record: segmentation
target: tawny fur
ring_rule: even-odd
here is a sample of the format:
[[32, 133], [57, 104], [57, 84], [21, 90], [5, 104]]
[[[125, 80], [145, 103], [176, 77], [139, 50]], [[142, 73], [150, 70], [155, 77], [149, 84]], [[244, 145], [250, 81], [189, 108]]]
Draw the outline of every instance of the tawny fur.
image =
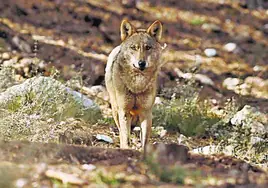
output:
[[[157, 76], [161, 66], [160, 57], [162, 48], [159, 42], [162, 32], [162, 26], [160, 22], [156, 21], [147, 29], [137, 29], [127, 21], [123, 20], [120, 27], [122, 43], [118, 46], [110, 53], [106, 67], [105, 80], [106, 85], [110, 98], [114, 120], [119, 130], [120, 138], [120, 148], [128, 148], [129, 144], [129, 139], [132, 121], [136, 121], [137, 119], [141, 126], [141, 140], [143, 149], [147, 143], [150, 136], [152, 123], [152, 108], [156, 97], [157, 81]], [[139, 61], [145, 61], [146, 65], [144, 70], [139, 69]]]

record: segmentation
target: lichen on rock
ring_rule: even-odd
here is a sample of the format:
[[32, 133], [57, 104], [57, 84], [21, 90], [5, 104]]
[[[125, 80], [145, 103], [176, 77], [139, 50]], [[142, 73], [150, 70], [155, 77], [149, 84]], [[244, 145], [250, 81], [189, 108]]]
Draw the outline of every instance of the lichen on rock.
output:
[[[10, 87], [0, 94], [0, 138], [7, 139], [25, 139], [33, 141], [41, 141], [56, 140], [59, 133], [75, 125], [74, 121], [69, 121], [70, 118], [74, 119], [78, 119], [85, 124], [95, 124], [101, 116], [99, 107], [91, 100], [78, 92], [72, 90], [60, 82], [50, 77], [36, 76], [23, 82], [23, 83]], [[63, 126], [62, 122], [67, 122]]]

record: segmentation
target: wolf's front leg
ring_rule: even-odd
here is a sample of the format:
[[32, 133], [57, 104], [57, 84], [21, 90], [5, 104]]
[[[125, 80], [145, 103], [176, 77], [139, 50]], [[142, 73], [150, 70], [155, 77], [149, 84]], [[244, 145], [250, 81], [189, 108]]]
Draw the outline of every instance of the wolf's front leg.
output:
[[120, 128], [119, 132], [120, 136], [120, 148], [128, 148], [128, 144], [130, 135], [131, 123], [131, 115], [124, 110], [123, 109], [119, 109], [118, 113], [119, 119]]
[[145, 151], [146, 144], [150, 141], [149, 140], [151, 134], [152, 118], [152, 111], [147, 111], [147, 112], [140, 115], [141, 127], [141, 141], [143, 150]]

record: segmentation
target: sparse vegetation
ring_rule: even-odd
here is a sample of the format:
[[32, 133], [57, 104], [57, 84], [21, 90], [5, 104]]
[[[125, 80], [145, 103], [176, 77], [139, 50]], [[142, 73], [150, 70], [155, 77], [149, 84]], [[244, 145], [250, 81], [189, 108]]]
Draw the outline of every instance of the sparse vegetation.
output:
[[[267, 62], [268, 56], [267, 39], [268, 27], [264, 20], [268, 20], [267, 8], [268, 4], [258, 0], [242, 1], [181, 0], [177, 1], [115, 1], [99, 0], [76, 1], [26, 0], [0, 2], [0, 187], [154, 187], [158, 186], [169, 187], [173, 186], [192, 187], [268, 187], [268, 118], [267, 114], [268, 94], [268, 69]], [[181, 152], [170, 152], [165, 148], [157, 153], [152, 152], [145, 160], [141, 160], [139, 133], [138, 129], [132, 132], [131, 143], [131, 150], [118, 150], [119, 144], [118, 130], [113, 120], [104, 85], [104, 72], [108, 55], [121, 41], [118, 29], [124, 16], [137, 27], [145, 26], [157, 19], [163, 23], [163, 38], [160, 42], [164, 49], [162, 59], [166, 64], [162, 67], [159, 79], [160, 91], [158, 104], [154, 106], [152, 135], [150, 143], [159, 143], [165, 146], [183, 144], [189, 151], [189, 158], [181, 161]], [[81, 93], [88, 96], [100, 108], [89, 108]], [[95, 137], [99, 134], [106, 135], [113, 139], [113, 143], [102, 142]], [[48, 170], [67, 175], [62, 178], [46, 175]], [[204, 153], [208, 147], [212, 152], [208, 156], [196, 153], [199, 148]], [[82, 88], [91, 89], [95, 86], [96, 98]], [[78, 178], [81, 182], [69, 181], [69, 177]], [[214, 53], [204, 53], [208, 49]]]
[[186, 84], [176, 86], [178, 87], [162, 91], [164, 97], [170, 96], [171, 100], [164, 100], [162, 104], [156, 105], [153, 112], [154, 116], [154, 126], [162, 126], [171, 131], [176, 131], [188, 136], [200, 135], [204, 134], [207, 128], [212, 126], [220, 121], [220, 117], [219, 117], [211, 111], [211, 107], [207, 101], [201, 101], [199, 98], [199, 90], [193, 79]]
[[154, 118], [155, 126], [162, 126], [169, 130], [174, 131], [178, 131], [183, 134], [187, 136], [191, 136], [198, 135], [200, 136], [204, 134], [206, 129], [212, 126], [220, 121], [220, 118], [215, 114], [213, 114], [207, 106], [206, 102], [202, 101], [199, 101], [198, 96], [193, 98], [186, 98], [172, 99], [167, 102], [165, 100], [163, 105], [157, 105], [154, 110]]
[[169, 166], [164, 166], [160, 164], [156, 161], [156, 155], [155, 157], [152, 153], [152, 156], [146, 158], [145, 162], [148, 166], [149, 172], [156, 176], [161, 181], [169, 183], [183, 184], [185, 178], [188, 173], [186, 170], [179, 166], [175, 165], [171, 167]]
[[[56, 135], [69, 128], [73, 129], [72, 126], [77, 124], [69, 118], [76, 118], [81, 120], [81, 125], [96, 123], [101, 117], [101, 113], [97, 106], [84, 106], [83, 96], [72, 96], [72, 95], [63, 84], [49, 77], [38, 76], [27, 80], [23, 83], [8, 88], [0, 94], [1, 99], [0, 118], [0, 137], [5, 140], [20, 140], [43, 141], [57, 141], [58, 139]], [[8, 78], [10, 72], [12, 68], [8, 69], [9, 71], [5, 73], [6, 68], [4, 68], [1, 75]], [[6, 78], [5, 79], [0, 80], [0, 85], [5, 85]], [[60, 124], [66, 126], [62, 127], [59, 127]], [[15, 79], [11, 77], [8, 79]]]

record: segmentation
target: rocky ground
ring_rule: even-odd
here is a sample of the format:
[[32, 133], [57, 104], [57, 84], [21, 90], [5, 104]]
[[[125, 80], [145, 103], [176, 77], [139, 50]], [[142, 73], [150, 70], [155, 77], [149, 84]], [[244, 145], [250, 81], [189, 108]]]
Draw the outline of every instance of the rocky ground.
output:
[[[0, 141], [0, 187], [69, 187], [103, 187], [138, 186], [187, 187], [198, 186], [227, 187], [232, 186], [267, 187], [268, 183], [267, 167], [268, 129], [268, 39], [268, 18], [266, 1], [258, 8], [241, 1], [182, 0], [178, 1], [134, 1], [83, 0], [79, 1], [45, 0], [8, 0], [0, 3], [0, 138], [4, 141]], [[119, 150], [118, 132], [112, 120], [108, 96], [104, 86], [104, 70], [108, 53], [116, 46], [120, 44], [119, 28], [122, 18], [128, 18], [137, 27], [149, 25], [158, 18], [163, 24], [164, 30], [162, 43], [168, 44], [161, 60], [166, 62], [159, 77], [159, 91], [154, 112], [154, 125], [151, 143], [161, 143], [150, 147], [145, 156], [139, 152], [138, 127], [132, 131], [132, 150]]]

